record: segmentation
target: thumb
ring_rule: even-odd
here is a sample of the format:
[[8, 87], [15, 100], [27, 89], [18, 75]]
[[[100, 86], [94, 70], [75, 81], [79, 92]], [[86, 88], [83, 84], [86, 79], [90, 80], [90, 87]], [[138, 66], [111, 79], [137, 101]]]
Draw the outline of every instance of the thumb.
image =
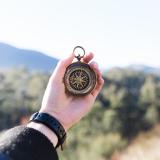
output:
[[71, 53], [69, 56], [61, 60], [60, 59], [58, 66], [59, 64], [61, 68], [66, 67], [64, 68], [68, 67], [68, 64], [69, 66], [72, 62], [75, 56], [74, 53]]
[[71, 53], [68, 57], [59, 61], [52, 75], [53, 77], [55, 74], [60, 76], [63, 77], [67, 67], [71, 64], [74, 58], [74, 53]]

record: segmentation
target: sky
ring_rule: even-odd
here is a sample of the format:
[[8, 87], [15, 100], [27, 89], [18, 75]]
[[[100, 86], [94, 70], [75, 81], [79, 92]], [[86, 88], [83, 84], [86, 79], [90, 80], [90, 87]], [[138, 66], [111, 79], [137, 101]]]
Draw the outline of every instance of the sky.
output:
[[132, 64], [142, 64], [160, 67], [160, 1], [158, 0], [95, 0], [19, 0], [0, 0], [0, 42], [4, 42], [20, 48], [33, 49], [61, 59], [70, 54], [75, 46], [79, 45], [84, 47], [87, 53], [92, 51], [95, 55], [94, 61], [97, 61], [101, 68], [109, 68], [115, 66], [126, 66]]

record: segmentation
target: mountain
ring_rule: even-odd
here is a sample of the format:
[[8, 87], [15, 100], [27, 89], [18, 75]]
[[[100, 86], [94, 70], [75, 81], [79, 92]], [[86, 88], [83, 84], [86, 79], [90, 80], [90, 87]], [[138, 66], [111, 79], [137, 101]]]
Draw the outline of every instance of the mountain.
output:
[[[41, 52], [36, 51], [27, 49], [23, 49], [17, 48], [13, 46], [9, 45], [5, 43], [0, 43], [0, 69], [6, 69], [14, 67], [25, 67], [31, 70], [49, 71], [53, 71], [58, 61], [58, 59], [48, 56]], [[127, 67], [126, 68], [134, 70], [139, 71], [146, 73], [152, 73], [160, 75], [160, 68], [151, 67], [151, 66], [135, 64], [132, 64]]]
[[13, 67], [25, 67], [29, 69], [30, 70], [34, 70], [47, 71], [52, 71], [55, 67], [58, 61], [58, 59], [48, 56], [43, 53], [37, 51], [25, 49], [20, 49], [10, 45], [4, 43], [0, 43], [0, 68], [5, 69]]
[[158, 68], [154, 67], [145, 65], [131, 64], [133, 65], [129, 65], [127, 68], [134, 70], [139, 71], [146, 73], [153, 73], [159, 75], [160, 75], [160, 68], [156, 67]]

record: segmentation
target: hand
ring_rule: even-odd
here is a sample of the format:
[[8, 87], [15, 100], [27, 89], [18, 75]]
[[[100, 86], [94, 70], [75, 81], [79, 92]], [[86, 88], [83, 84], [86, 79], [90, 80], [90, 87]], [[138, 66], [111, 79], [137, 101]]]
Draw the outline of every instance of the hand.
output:
[[63, 60], [59, 61], [59, 62], [56, 68], [50, 78], [44, 95], [40, 112], [43, 112], [48, 113], [58, 119], [65, 129], [66, 131], [76, 123], [89, 112], [94, 103], [96, 98], [100, 91], [103, 85], [104, 81], [101, 74], [97, 64], [96, 62], [88, 63], [93, 59], [94, 56], [93, 56], [92, 52], [84, 57], [84, 62], [89, 64], [92, 69], [94, 70], [97, 75], [97, 84], [94, 90], [89, 94], [85, 96], [81, 97], [77, 97], [69, 95], [65, 93], [65, 87], [63, 82], [63, 78], [67, 67], [71, 64], [74, 58], [74, 55], [72, 54], [67, 58]]

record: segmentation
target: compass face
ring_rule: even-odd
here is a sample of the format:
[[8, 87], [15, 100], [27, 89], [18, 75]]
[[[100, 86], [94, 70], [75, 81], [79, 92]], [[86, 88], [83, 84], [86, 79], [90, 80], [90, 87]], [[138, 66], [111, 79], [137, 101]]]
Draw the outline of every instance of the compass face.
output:
[[70, 75], [69, 79], [70, 85], [73, 89], [78, 90], [79, 90], [79, 91], [84, 89], [88, 86], [89, 82], [89, 76], [87, 72], [82, 68], [76, 68], [78, 69], [74, 69]]
[[64, 82], [66, 89], [70, 94], [77, 95], [85, 95], [91, 92], [94, 88], [96, 84], [96, 75], [94, 71], [86, 64], [81, 62], [76, 62], [72, 64], [66, 69], [66, 72], [64, 78]]

